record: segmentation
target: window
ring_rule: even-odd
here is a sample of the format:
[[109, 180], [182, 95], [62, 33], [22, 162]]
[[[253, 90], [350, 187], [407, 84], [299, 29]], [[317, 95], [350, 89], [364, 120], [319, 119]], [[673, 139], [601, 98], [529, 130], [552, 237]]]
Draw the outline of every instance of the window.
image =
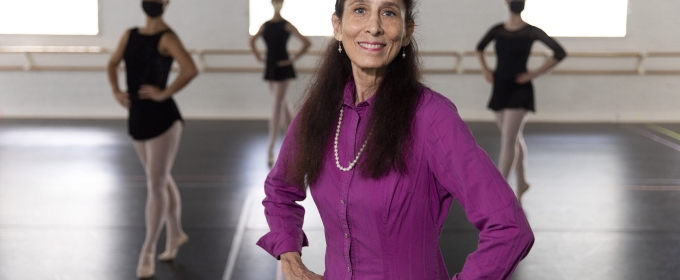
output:
[[562, 37], [625, 37], [628, 11], [628, 0], [575, 0], [565, 1], [543, 0], [527, 0], [525, 12], [523, 14], [524, 19], [529, 23], [542, 29], [551, 36]]
[[[331, 17], [334, 12], [335, 0], [285, 0], [283, 8], [281, 12], [282, 16], [297, 28], [303, 36], [332, 36], [333, 33], [331, 21]], [[272, 18], [274, 11], [271, 4], [271, 0], [250, 0], [250, 19], [249, 30], [251, 35], [255, 35], [262, 24]]]
[[28, 34], [51, 35], [96, 35], [99, 33], [98, 12], [98, 0], [0, 0], [0, 34]]

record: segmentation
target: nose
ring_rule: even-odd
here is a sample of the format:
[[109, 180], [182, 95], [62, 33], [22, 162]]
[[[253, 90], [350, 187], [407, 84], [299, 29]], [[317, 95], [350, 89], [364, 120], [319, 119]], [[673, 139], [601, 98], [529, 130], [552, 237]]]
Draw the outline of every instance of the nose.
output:
[[382, 34], [383, 33], [383, 29], [382, 29], [380, 17], [379, 12], [375, 13], [373, 13], [369, 19], [366, 26], [366, 32], [372, 35], [373, 36], [377, 36]]

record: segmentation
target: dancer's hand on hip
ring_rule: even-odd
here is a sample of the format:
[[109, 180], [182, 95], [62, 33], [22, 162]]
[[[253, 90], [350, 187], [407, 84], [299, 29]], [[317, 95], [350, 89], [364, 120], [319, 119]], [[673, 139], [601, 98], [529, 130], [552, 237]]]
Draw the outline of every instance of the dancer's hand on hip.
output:
[[114, 92], [114, 96], [118, 103], [125, 108], [129, 108], [130, 106], [130, 101], [129, 94], [126, 92]]
[[162, 90], [159, 87], [151, 85], [141, 85], [141, 86], [138, 92], [140, 99], [145, 99], [152, 100], [157, 102], [161, 102], [166, 100], [171, 96], [167, 96], [167, 94]]
[[522, 73], [517, 76], [516, 81], [519, 84], [525, 84], [533, 80], [537, 75], [533, 72], [524, 72], [526, 73]]
[[295, 252], [288, 252], [280, 255], [282, 269], [283, 273], [286, 280], [323, 280], [323, 277], [313, 272], [306, 268], [302, 261], [299, 253]]
[[493, 84], [494, 82], [494, 72], [492, 71], [486, 70], [482, 70], [483, 72], [484, 77], [488, 83]]

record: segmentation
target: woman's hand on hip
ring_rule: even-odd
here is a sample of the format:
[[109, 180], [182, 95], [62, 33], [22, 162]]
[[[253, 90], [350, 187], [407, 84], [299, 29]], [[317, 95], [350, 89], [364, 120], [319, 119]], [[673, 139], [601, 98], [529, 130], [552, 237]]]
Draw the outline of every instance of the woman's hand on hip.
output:
[[494, 82], [494, 72], [489, 70], [482, 70], [483, 72], [484, 77], [488, 83], [493, 84]]
[[281, 254], [280, 259], [285, 280], [323, 280], [323, 277], [313, 272], [306, 268], [302, 261], [299, 253], [295, 252], [289, 252]]
[[537, 75], [536, 73], [532, 72], [526, 72], [519, 74], [516, 78], [516, 82], [519, 84], [525, 84], [533, 80]]
[[130, 106], [130, 101], [129, 94], [126, 92], [114, 92], [114, 96], [118, 103], [125, 108], [129, 108]]
[[141, 85], [139, 90], [138, 92], [140, 99], [144, 99], [151, 100], [158, 102], [162, 102], [166, 100], [170, 97], [162, 90], [159, 87], [151, 85]]

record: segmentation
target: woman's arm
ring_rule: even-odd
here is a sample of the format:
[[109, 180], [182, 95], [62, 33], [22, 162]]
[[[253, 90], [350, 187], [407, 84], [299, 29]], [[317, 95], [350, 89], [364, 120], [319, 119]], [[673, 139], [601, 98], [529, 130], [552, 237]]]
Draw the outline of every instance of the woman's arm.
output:
[[303, 43], [302, 49], [290, 59], [291, 64], [298, 60], [298, 59], [306, 53], [311, 46], [311, 43], [309, 39], [301, 34], [296, 27], [289, 23], [287, 24], [286, 25], [286, 31], [292, 34], [297, 38]]
[[478, 51], [477, 50], [476, 55], [480, 64], [481, 69], [482, 73], [487, 81], [488, 82], [492, 84], [494, 83], [494, 73], [489, 68], [486, 61], [485, 56], [483, 51]]
[[477, 50], [476, 55], [480, 64], [481, 70], [486, 80], [490, 83], [494, 82], [493, 72], [488, 66], [487, 62], [485, 58], [484, 51], [488, 45], [495, 37], [498, 31], [498, 26], [493, 26], [487, 33], [480, 41], [477, 46]]
[[251, 36], [249, 40], [249, 44], [251, 49], [251, 52], [255, 55], [256, 59], [258, 62], [262, 62], [264, 61], [261, 56], [257, 49], [256, 42], [256, 41], [261, 35], [264, 30], [264, 24], [263, 24], [255, 35]]
[[540, 68], [530, 72], [521, 74], [517, 78], [517, 83], [523, 84], [528, 82], [537, 77], [546, 73], [553, 68], [563, 60], [567, 55], [567, 54], [563, 47], [555, 40], [551, 37], [547, 35], [544, 31], [538, 28], [534, 27], [532, 31], [539, 41], [543, 42], [547, 46], [553, 51], [553, 56], [551, 59], [547, 59]]
[[140, 99], [149, 99], [160, 102], [168, 99], [185, 87], [193, 79], [199, 74], [198, 70], [191, 56], [184, 47], [178, 36], [171, 32], [167, 32], [161, 39], [159, 45], [161, 52], [174, 58], [177, 62], [179, 64], [180, 70], [179, 74], [173, 83], [164, 90], [152, 85], [141, 85], [139, 92]]
[[115, 99], [125, 108], [129, 108], [130, 104], [128, 93], [122, 92], [119, 86], [118, 73], [118, 67], [122, 61], [124, 56], [126, 46], [129, 39], [130, 29], [124, 33], [119, 42], [118, 46], [112, 54], [107, 65], [107, 74], [110, 86]]
[[306, 197], [306, 193], [301, 186], [286, 181], [286, 167], [291, 165], [294, 153], [295, 133], [298, 121], [297, 116], [290, 125], [289, 132], [284, 139], [279, 157], [265, 182], [265, 191], [266, 197], [263, 202], [266, 218], [271, 231], [257, 241], [257, 245], [261, 247], [271, 255], [281, 260], [282, 268], [285, 279], [298, 280], [320, 280], [323, 278], [305, 267], [301, 259], [302, 247], [308, 246], [308, 240], [302, 228], [304, 219], [305, 209], [296, 202], [303, 201]]
[[442, 100], [427, 110], [430, 119], [426, 145], [428, 162], [439, 188], [449, 193], [458, 200], [465, 210], [468, 220], [480, 231], [478, 249], [468, 257], [463, 269], [454, 279], [509, 279], [518, 264], [528, 253], [534, 242], [534, 236], [522, 209], [513, 192], [486, 153], [476, 144], [472, 134], [458, 114], [454, 105], [449, 101]]
[[271, 230], [256, 243], [275, 258], [285, 259], [294, 263], [298, 263], [294, 259], [295, 255], [301, 255], [302, 247], [308, 246], [308, 240], [302, 229], [305, 212], [305, 208], [297, 203], [306, 199], [306, 192], [302, 186], [289, 182], [287, 168], [291, 165], [295, 152], [295, 132], [298, 126], [297, 116], [292, 122], [289, 128], [289, 132], [284, 139], [278, 159], [266, 179], [264, 187], [266, 197], [262, 203], [265, 208], [265, 216]]

